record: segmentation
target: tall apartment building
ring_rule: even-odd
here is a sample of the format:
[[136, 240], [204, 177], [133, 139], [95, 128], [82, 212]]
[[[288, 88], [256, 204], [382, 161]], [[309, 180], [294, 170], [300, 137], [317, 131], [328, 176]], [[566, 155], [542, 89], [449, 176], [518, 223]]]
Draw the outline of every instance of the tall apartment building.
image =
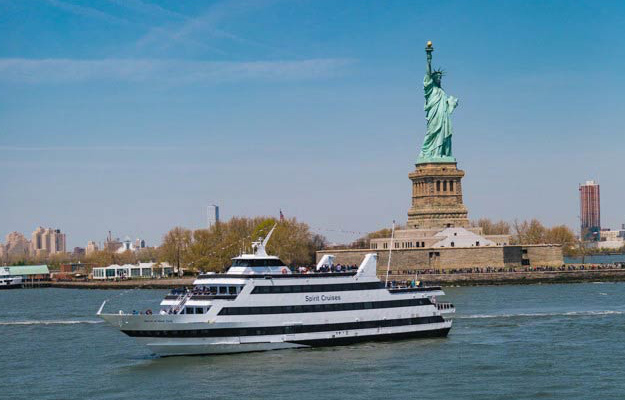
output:
[[580, 212], [581, 234], [584, 239], [598, 241], [601, 228], [600, 219], [600, 191], [599, 184], [591, 180], [582, 185], [579, 186], [580, 198]]
[[3, 257], [12, 256], [20, 256], [29, 255], [30, 245], [29, 241], [25, 238], [23, 234], [19, 232], [10, 232], [6, 237], [6, 243], [3, 247]]
[[57, 229], [38, 227], [32, 234], [31, 247], [33, 253], [37, 255], [42, 254], [54, 254], [66, 252], [66, 235]]
[[209, 229], [216, 224], [220, 222], [219, 207], [218, 205], [212, 204], [214, 205], [209, 205], [207, 208], [207, 217], [208, 227]]

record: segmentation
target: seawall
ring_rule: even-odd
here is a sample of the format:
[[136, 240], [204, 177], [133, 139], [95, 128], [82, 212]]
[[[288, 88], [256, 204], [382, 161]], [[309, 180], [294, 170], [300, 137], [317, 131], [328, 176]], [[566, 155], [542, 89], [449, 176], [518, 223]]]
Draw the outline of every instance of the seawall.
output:
[[[419, 274], [418, 279], [428, 285], [451, 286], [507, 285], [508, 284], [544, 284], [567, 283], [596, 282], [596, 281], [607, 282], [625, 281], [625, 269], [604, 269], [600, 270], [562, 271], [507, 272], [483, 273], [427, 274]], [[414, 279], [414, 275], [410, 276], [404, 275], [389, 275], [389, 280], [396, 280], [398, 281]]]

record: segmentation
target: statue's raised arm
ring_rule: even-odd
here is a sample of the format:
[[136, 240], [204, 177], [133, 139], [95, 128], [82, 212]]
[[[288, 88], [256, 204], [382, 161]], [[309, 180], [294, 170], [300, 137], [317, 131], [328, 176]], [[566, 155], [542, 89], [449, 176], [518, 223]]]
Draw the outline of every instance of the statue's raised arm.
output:
[[433, 48], [432, 42], [428, 42], [425, 49], [426, 53], [426, 74], [424, 78], [425, 109], [427, 124], [427, 132], [418, 159], [417, 163], [436, 162], [456, 162], [452, 155], [451, 144], [451, 138], [453, 133], [450, 116], [457, 105], [457, 99], [452, 96], [448, 96], [441, 87], [441, 82], [443, 74], [443, 70], [433, 70], [431, 64]]
[[426, 75], [431, 75], [432, 71], [431, 65], [432, 55], [433, 50], [432, 43], [430, 40], [427, 44], [426, 51], [426, 57], [427, 61], [426, 68]]

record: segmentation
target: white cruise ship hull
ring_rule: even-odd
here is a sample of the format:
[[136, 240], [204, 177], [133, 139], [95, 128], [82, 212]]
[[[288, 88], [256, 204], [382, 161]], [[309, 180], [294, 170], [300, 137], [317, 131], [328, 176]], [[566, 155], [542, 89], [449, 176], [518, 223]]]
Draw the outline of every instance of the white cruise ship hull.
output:
[[0, 276], [0, 289], [12, 289], [21, 288], [23, 285], [22, 278], [20, 277], [6, 277]]
[[[433, 323], [360, 329], [332, 330], [286, 334], [243, 336], [223, 336], [223, 331], [230, 328], [224, 328], [217, 324], [195, 323], [176, 323], [170, 320], [172, 316], [113, 314], [100, 314], [100, 317], [146, 346], [155, 353], [161, 356], [190, 355], [208, 355], [253, 352], [275, 350], [314, 347], [348, 345], [362, 342], [383, 341], [423, 338], [446, 337], [453, 323], [449, 320]], [[180, 337], [190, 333], [199, 337]], [[210, 332], [222, 332], [217, 336], [212, 336]], [[262, 332], [265, 327], [256, 327]], [[333, 323], [326, 326], [331, 329]], [[151, 336], [140, 336], [147, 333]], [[178, 336], [164, 336], [173, 334]]]

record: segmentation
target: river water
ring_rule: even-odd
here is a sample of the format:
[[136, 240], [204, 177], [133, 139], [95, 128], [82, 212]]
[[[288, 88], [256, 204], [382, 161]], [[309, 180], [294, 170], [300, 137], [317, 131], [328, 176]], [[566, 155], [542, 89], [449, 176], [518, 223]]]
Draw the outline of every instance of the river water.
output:
[[446, 298], [459, 308], [449, 338], [361, 344], [343, 347], [277, 351], [236, 355], [158, 358], [128, 337], [99, 321], [94, 315], [103, 299], [115, 296], [107, 310], [156, 308], [164, 290], [134, 290], [121, 295], [116, 291], [61, 289], [12, 290], [0, 292], [0, 334], [2, 338], [2, 354], [0, 358], [0, 398], [15, 399], [333, 399], [625, 399], [625, 283], [576, 284], [448, 288]]
[[590, 255], [583, 257], [564, 257], [564, 264], [610, 264], [620, 262], [625, 262], [625, 254], [618, 254], [602, 255]]

